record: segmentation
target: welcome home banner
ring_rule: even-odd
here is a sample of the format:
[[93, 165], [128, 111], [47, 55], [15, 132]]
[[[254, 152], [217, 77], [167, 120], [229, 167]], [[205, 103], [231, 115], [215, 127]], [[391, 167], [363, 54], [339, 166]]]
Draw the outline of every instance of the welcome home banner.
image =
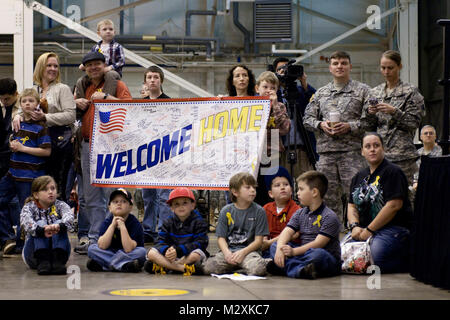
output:
[[168, 188], [178, 186], [184, 186], [199, 189], [227, 189], [230, 177], [239, 172], [251, 172], [256, 178], [265, 140], [266, 127], [270, 112], [270, 100], [265, 97], [251, 97], [233, 98], [209, 98], [111, 101], [94, 100], [95, 112], [90, 149], [91, 184], [106, 187], [137, 187]]

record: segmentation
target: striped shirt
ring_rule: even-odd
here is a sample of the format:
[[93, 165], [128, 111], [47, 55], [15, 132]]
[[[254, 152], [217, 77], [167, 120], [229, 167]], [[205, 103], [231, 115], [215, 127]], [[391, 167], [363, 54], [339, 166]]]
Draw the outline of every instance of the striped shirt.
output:
[[[46, 157], [41, 157], [22, 152], [12, 152], [10, 160], [10, 168], [8, 174], [16, 181], [30, 182], [35, 178], [45, 174], [45, 163], [47, 159]], [[23, 121], [21, 124], [20, 130], [12, 135], [12, 140], [16, 140], [25, 146], [32, 148], [51, 148], [51, 141], [47, 131], [47, 127], [41, 123], [37, 123], [32, 121], [27, 122]]]
[[316, 211], [310, 211], [308, 207], [305, 207], [297, 211], [288, 222], [287, 226], [294, 230], [295, 232], [299, 231], [300, 234], [299, 238], [302, 246], [315, 240], [318, 234], [323, 235], [330, 239], [323, 249], [327, 250], [332, 255], [339, 261], [341, 260], [341, 255], [339, 239], [340, 223], [335, 213], [323, 203]]
[[101, 50], [103, 40], [100, 40], [97, 44], [92, 47], [91, 52], [97, 51], [101, 53], [105, 56], [105, 62], [107, 66], [111, 65], [115, 71], [119, 73], [122, 77], [122, 68], [125, 64], [125, 56], [123, 48], [119, 43], [113, 40], [111, 42], [109, 45], [109, 50]]

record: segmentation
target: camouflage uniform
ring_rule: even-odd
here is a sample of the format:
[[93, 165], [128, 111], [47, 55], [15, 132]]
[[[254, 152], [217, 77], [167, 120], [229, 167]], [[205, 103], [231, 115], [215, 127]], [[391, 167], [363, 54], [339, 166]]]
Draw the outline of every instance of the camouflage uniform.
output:
[[[317, 140], [317, 152], [320, 157], [316, 166], [317, 170], [325, 174], [329, 183], [328, 191], [324, 198], [326, 203], [337, 215], [342, 223], [343, 221], [343, 205], [341, 199], [344, 194], [348, 194], [350, 187], [351, 180], [356, 173], [366, 165], [364, 159], [361, 155], [361, 139], [363, 132], [360, 125], [360, 119], [363, 106], [368, 96], [370, 87], [365, 84], [351, 79], [341, 90], [337, 90], [332, 82], [319, 89], [312, 98], [305, 111], [304, 122], [305, 128], [314, 132]], [[331, 136], [327, 134], [320, 129], [320, 122], [329, 120], [329, 115], [332, 111], [340, 113], [340, 121], [349, 123], [351, 129], [348, 133], [337, 136]]]
[[393, 114], [389, 114], [381, 112], [374, 114], [368, 114], [369, 103], [365, 104], [361, 121], [362, 127], [367, 131], [376, 131], [383, 139], [387, 159], [401, 168], [404, 172], [408, 180], [408, 184], [412, 186], [414, 174], [418, 171], [416, 161], [419, 156], [413, 141], [415, 132], [418, 128], [425, 113], [424, 99], [415, 86], [400, 80], [397, 86], [388, 95], [385, 82], [370, 90], [369, 95], [370, 98], [377, 98], [379, 103], [383, 102], [391, 105], [397, 109]]

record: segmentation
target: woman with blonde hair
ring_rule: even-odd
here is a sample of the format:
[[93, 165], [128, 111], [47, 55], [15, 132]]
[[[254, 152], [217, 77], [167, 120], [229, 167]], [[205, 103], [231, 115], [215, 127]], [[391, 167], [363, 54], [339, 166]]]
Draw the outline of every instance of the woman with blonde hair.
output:
[[[36, 63], [33, 77], [34, 87], [39, 94], [41, 103], [48, 103], [48, 113], [46, 114], [41, 110], [34, 111], [32, 119], [35, 121], [44, 121], [48, 127], [48, 131], [52, 141], [52, 151], [47, 163], [46, 172], [53, 177], [60, 187], [60, 196], [61, 200], [66, 200], [66, 192], [67, 176], [72, 162], [73, 154], [73, 146], [71, 141], [73, 134], [76, 115], [76, 107], [73, 95], [69, 86], [60, 82], [60, 67], [59, 58], [57, 54], [53, 52], [46, 52], [39, 57]], [[20, 112], [14, 119], [13, 124], [14, 130], [17, 131], [20, 127], [20, 122], [23, 121], [23, 116]]]

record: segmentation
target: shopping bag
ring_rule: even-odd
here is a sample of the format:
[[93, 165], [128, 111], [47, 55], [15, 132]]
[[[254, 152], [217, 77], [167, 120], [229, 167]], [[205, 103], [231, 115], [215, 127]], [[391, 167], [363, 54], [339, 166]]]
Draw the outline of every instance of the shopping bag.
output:
[[342, 269], [341, 267], [343, 273], [362, 274], [366, 273], [369, 266], [373, 264], [370, 249], [370, 245], [371, 237], [365, 241], [352, 241], [351, 234], [347, 234], [341, 242], [341, 251]]

